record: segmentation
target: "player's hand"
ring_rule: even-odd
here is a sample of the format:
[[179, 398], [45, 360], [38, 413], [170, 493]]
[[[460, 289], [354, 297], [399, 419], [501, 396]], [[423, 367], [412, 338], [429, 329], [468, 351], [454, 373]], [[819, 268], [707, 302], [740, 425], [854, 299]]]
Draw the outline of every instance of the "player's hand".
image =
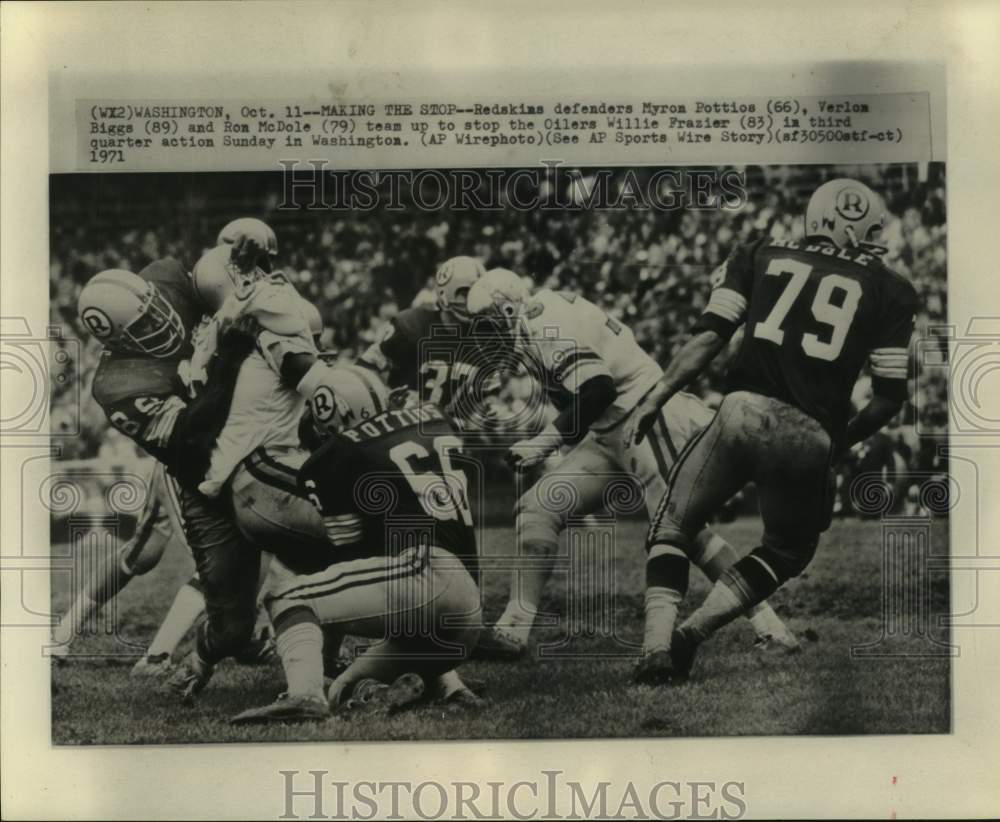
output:
[[659, 414], [660, 406], [647, 400], [639, 405], [633, 415], [633, 419], [626, 439], [626, 444], [637, 445], [642, 442], [655, 423]]
[[550, 425], [538, 435], [529, 439], [521, 441], [512, 446], [507, 455], [507, 462], [518, 471], [524, 471], [542, 462], [554, 451], [558, 448], [562, 441], [561, 434]]

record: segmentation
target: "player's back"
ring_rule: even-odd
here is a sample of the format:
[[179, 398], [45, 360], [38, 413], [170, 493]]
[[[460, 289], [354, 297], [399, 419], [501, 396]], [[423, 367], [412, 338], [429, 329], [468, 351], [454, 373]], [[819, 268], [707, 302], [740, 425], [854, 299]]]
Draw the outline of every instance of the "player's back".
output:
[[322, 513], [327, 535], [344, 561], [366, 556], [394, 556], [417, 544], [435, 545], [459, 556], [472, 572], [475, 566], [476, 542], [461, 454], [461, 442], [448, 420], [436, 406], [426, 404], [410, 409], [390, 409], [332, 437], [308, 459], [299, 472], [300, 486]]
[[828, 243], [774, 241], [757, 243], [740, 250], [727, 262], [726, 283], [747, 298], [744, 337], [729, 376], [729, 390], [750, 390], [788, 402], [818, 420], [836, 440], [842, 435], [851, 412], [850, 396], [863, 364], [872, 352], [885, 351], [886, 373], [898, 378], [902, 362], [902, 375], [905, 380], [905, 358], [916, 298], [912, 285], [886, 267], [878, 257], [861, 249], [844, 249]]
[[599, 361], [614, 380], [618, 395], [611, 409], [594, 426], [600, 428], [612, 424], [633, 408], [662, 375], [660, 367], [637, 343], [631, 330], [593, 303], [574, 293], [542, 289], [527, 302], [525, 317], [532, 344], [541, 348], [541, 356], [548, 372], [550, 393], [558, 404], [558, 385], [552, 385], [552, 378], [559, 384], [573, 383], [567, 379], [574, 364], [584, 365], [589, 360]]
[[430, 402], [446, 408], [460, 388], [476, 371], [476, 350], [473, 342], [468, 339], [462, 326], [450, 319], [434, 306], [421, 305], [402, 310], [393, 320], [382, 339], [364, 354], [362, 359], [377, 370], [388, 372], [387, 381], [392, 388], [405, 386], [417, 392], [421, 402]]

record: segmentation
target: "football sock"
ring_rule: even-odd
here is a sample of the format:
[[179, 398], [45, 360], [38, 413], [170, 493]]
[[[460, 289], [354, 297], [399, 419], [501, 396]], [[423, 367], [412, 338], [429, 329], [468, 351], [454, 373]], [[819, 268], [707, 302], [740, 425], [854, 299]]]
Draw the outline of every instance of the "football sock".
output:
[[50, 652], [54, 655], [63, 655], [67, 652], [70, 643], [94, 614], [102, 607], [103, 602], [97, 602], [85, 593], [81, 593], [71, 604], [54, 631], [53, 638], [59, 645]]
[[147, 650], [147, 656], [157, 656], [162, 654], [172, 655], [177, 646], [205, 610], [204, 596], [191, 580], [184, 584], [178, 591], [165, 617]]
[[744, 613], [750, 604], [738, 589], [728, 584], [728, 575], [716, 582], [703, 603], [681, 626], [681, 630], [696, 642], [703, 641], [719, 629]]
[[678, 608], [687, 590], [690, 571], [690, 561], [679, 547], [667, 544], [655, 544], [649, 547], [646, 564], [646, 574], [644, 646], [644, 653], [648, 654], [658, 650], [669, 650], [670, 638], [676, 621]]
[[288, 693], [292, 696], [322, 696], [324, 688], [322, 651], [323, 639], [321, 628], [315, 614], [308, 608], [300, 607], [284, 611], [278, 618], [276, 626], [276, 646], [285, 672]]
[[676, 620], [679, 605], [683, 597], [678, 591], [660, 587], [650, 587], [645, 590], [645, 620], [643, 650], [646, 655], [658, 650], [669, 650], [671, 637]]
[[[735, 564], [739, 558], [735, 549], [723, 537], [708, 531], [703, 531], [695, 541], [695, 555], [692, 559], [712, 582], [716, 581], [725, 570]], [[757, 604], [750, 608], [746, 615], [757, 637], [772, 636], [787, 633], [787, 628], [769, 604], [765, 601]]]
[[558, 549], [558, 543], [550, 540], [535, 537], [523, 540], [522, 553], [527, 559], [540, 561], [540, 566], [523, 568], [512, 571], [510, 599], [503, 614], [497, 621], [497, 627], [504, 633], [521, 644], [527, 644], [551, 569], [553, 558]]

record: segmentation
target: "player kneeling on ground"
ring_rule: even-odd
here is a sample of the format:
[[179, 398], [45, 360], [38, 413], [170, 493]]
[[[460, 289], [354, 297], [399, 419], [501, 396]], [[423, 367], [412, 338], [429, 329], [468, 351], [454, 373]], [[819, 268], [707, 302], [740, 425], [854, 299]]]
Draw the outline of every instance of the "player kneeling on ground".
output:
[[[336, 432], [301, 466], [298, 479], [301, 490], [321, 512], [327, 539], [338, 558], [323, 572], [306, 575], [284, 574], [267, 599], [289, 688], [275, 703], [237, 715], [235, 723], [324, 719], [335, 709], [365, 704], [392, 710], [422, 697], [426, 683], [453, 669], [470, 656], [481, 627], [476, 544], [465, 475], [454, 465], [460, 459], [461, 443], [444, 414], [434, 405], [385, 411], [365, 418], [342, 397], [334, 396], [335, 413], [325, 423]], [[324, 694], [321, 627], [377, 640], [365, 653], [355, 659]], [[342, 424], [353, 417], [363, 421], [347, 429]]]

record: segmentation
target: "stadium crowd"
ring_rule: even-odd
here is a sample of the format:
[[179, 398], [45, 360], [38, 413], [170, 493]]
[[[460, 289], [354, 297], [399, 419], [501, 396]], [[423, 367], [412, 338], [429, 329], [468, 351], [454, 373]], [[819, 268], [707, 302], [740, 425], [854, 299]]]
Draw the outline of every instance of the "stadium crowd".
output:
[[[917, 332], [925, 340], [947, 321], [945, 180], [943, 166], [781, 167], [744, 169], [747, 198], [738, 209], [664, 210], [629, 208], [598, 210], [537, 209], [461, 210], [284, 211], [276, 208], [280, 194], [272, 176], [238, 183], [222, 175], [205, 175], [206, 180], [166, 181], [155, 199], [141, 192], [149, 176], [109, 175], [97, 192], [86, 179], [53, 177], [50, 275], [51, 323], [67, 328], [67, 352], [75, 379], [52, 385], [52, 433], [80, 431], [58, 440], [62, 458], [97, 458], [105, 463], [130, 464], [138, 457], [130, 441], [110, 429], [97, 405], [87, 400], [100, 346], [76, 323], [76, 298], [87, 278], [104, 268], [140, 269], [154, 259], [170, 255], [190, 266], [212, 244], [219, 227], [234, 216], [258, 216], [276, 228], [280, 245], [278, 265], [320, 310], [326, 327], [322, 343], [350, 361], [372, 343], [397, 311], [415, 302], [433, 301], [433, 274], [439, 261], [458, 254], [476, 255], [489, 267], [504, 266], [532, 278], [536, 285], [578, 292], [632, 327], [639, 342], [661, 363], [667, 362], [706, 303], [710, 273], [736, 244], [766, 233], [779, 238], [798, 238], [804, 231], [802, 216], [807, 193], [829, 176], [855, 176], [885, 194], [890, 215], [885, 234], [888, 264], [913, 282], [921, 301]], [[938, 449], [947, 432], [947, 383], [939, 371], [916, 368], [913, 396], [896, 423], [859, 447], [842, 463], [837, 511], [850, 513], [849, 478], [860, 472], [881, 471], [902, 505], [914, 505], [906, 474], [944, 471]], [[723, 357], [696, 389], [711, 405], [721, 400]], [[515, 382], [501, 395], [508, 408], [522, 401]], [[859, 381], [855, 402], [866, 400], [867, 380]]]

